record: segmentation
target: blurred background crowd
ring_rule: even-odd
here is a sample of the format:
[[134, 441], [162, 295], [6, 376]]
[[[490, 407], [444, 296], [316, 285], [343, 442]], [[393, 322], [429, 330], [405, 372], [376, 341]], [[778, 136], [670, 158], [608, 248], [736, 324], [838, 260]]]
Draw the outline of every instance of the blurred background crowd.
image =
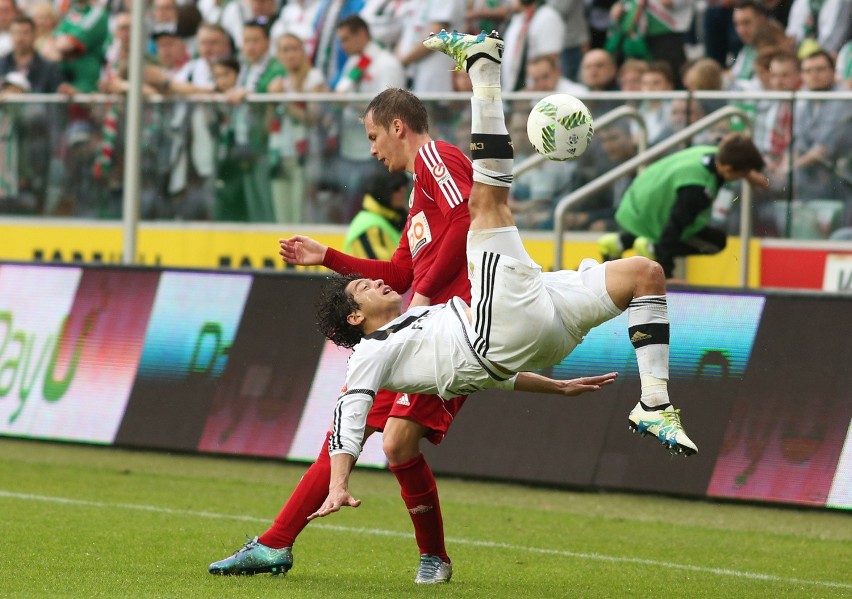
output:
[[[765, 91], [827, 92], [852, 89], [852, 0], [146, 0], [141, 217], [149, 219], [284, 223], [347, 223], [365, 207], [365, 185], [382, 188], [359, 118], [365, 104], [345, 98], [374, 94], [391, 85], [427, 95], [434, 136], [468, 147], [467, 100], [451, 93], [469, 90], [466, 74], [453, 72], [448, 57], [427, 51], [420, 42], [433, 30], [500, 31], [505, 40], [503, 84], [504, 92], [568, 93], [584, 98], [595, 117], [626, 103], [637, 107], [645, 120], [649, 146], [731, 101], [752, 116], [752, 138], [765, 158], [770, 186], [756, 197], [754, 225], [756, 235], [795, 235], [784, 222], [791, 201], [808, 207], [813, 219], [798, 235], [824, 237], [852, 223], [852, 170], [848, 140], [852, 139], [852, 101], [831, 96], [784, 101], [760, 97]], [[125, 105], [131, 20], [128, 0], [0, 0], [0, 214], [118, 218], [121, 213]], [[596, 141], [584, 157], [570, 163], [549, 163], [516, 179], [511, 199], [520, 227], [552, 230], [555, 203], [568, 192], [637, 154], [641, 127], [621, 121], [596, 133]], [[566, 227], [577, 230], [613, 231], [613, 212], [630, 180], [626, 178], [568, 213]], [[507, 96], [518, 160], [532, 153], [524, 132], [531, 101]], [[712, 144], [744, 123], [733, 118], [698, 135], [690, 143]], [[676, 98], [631, 99], [620, 93], [609, 99], [596, 92], [670, 92], [688, 90]], [[756, 92], [746, 99], [694, 98], [691, 92]], [[729, 207], [720, 201], [718, 216], [724, 219]], [[325, 93], [321, 102], [304, 94]]]

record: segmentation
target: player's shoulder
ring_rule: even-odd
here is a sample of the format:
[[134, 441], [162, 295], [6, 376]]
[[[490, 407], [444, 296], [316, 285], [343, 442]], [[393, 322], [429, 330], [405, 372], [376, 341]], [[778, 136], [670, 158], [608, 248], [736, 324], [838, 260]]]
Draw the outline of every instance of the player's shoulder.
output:
[[472, 172], [472, 164], [467, 156], [455, 145], [439, 140], [434, 140], [425, 144], [419, 149], [415, 165], [415, 172], [418, 178], [429, 177], [440, 183], [448, 177], [470, 177]]

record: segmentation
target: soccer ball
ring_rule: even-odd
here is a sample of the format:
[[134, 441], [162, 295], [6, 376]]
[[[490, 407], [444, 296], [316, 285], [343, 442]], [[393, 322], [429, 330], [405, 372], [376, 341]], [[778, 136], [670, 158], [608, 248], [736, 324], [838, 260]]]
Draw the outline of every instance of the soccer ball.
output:
[[553, 94], [542, 99], [532, 108], [527, 123], [527, 132], [529, 140], [536, 152], [553, 161], [563, 161], [576, 159], [585, 152], [593, 136], [593, 119], [587, 107], [576, 97], [566, 94]]

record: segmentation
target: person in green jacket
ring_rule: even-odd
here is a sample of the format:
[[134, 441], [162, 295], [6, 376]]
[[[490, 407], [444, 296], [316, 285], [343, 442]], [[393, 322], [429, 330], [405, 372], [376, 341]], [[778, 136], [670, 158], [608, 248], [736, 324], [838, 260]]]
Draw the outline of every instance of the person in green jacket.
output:
[[615, 218], [621, 232], [607, 234], [599, 239], [599, 248], [605, 261], [620, 258], [625, 250], [632, 248], [639, 254], [654, 259], [663, 267], [667, 278], [672, 278], [675, 257], [697, 254], [715, 254], [725, 248], [727, 236], [725, 232], [710, 225], [713, 203], [719, 190], [725, 183], [745, 179], [752, 185], [767, 187], [766, 177], [760, 173], [764, 166], [764, 159], [750, 138], [740, 133], [730, 133], [717, 146], [696, 146], [677, 152], [650, 165], [641, 172], [627, 189], [616, 211]]
[[343, 252], [357, 257], [381, 260], [390, 260], [398, 245], [407, 215], [406, 201], [409, 181], [405, 173], [390, 173], [382, 169], [374, 172], [365, 179], [363, 207], [350, 224], [343, 247]]

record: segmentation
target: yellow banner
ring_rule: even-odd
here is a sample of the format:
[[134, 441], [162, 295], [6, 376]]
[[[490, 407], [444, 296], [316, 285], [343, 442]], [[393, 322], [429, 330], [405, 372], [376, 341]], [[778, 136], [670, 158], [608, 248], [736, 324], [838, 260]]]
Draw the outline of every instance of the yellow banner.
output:
[[[330, 247], [342, 248], [346, 227], [305, 225], [299, 229], [262, 225], [162, 224], [141, 224], [138, 233], [136, 263], [140, 265], [191, 268], [238, 268], [283, 270], [285, 266], [278, 253], [278, 239], [297, 234], [305, 234]], [[17, 220], [0, 223], [0, 261], [73, 262], [121, 264], [122, 228], [120, 223], [95, 223], [91, 221], [31, 222]], [[733, 237], [724, 251], [716, 256], [689, 258], [687, 262], [687, 280], [694, 284], [712, 286], [737, 286], [739, 278], [739, 242]], [[583, 232], [564, 243], [564, 268], [576, 268], [582, 259], [588, 257], [599, 258], [595, 237]], [[524, 243], [532, 258], [546, 270], [552, 270], [554, 263], [554, 242], [549, 234], [524, 234]], [[758, 286], [760, 269], [759, 240], [752, 240], [749, 286]]]

